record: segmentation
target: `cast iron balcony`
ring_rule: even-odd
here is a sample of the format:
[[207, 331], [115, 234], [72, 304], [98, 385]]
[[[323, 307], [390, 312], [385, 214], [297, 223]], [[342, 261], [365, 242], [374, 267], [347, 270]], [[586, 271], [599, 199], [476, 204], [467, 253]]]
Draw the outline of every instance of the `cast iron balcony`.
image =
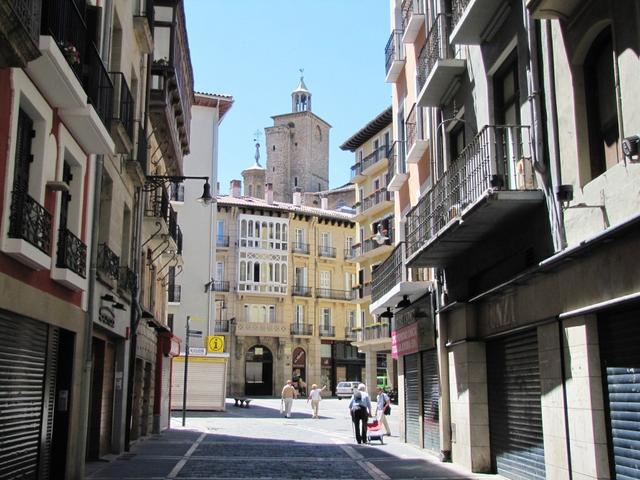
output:
[[322, 245], [318, 245], [318, 255], [319, 257], [332, 258], [336, 258], [336, 248], [328, 246]]
[[133, 145], [134, 137], [134, 111], [135, 107], [132, 95], [130, 89], [122, 72], [111, 72], [110, 74], [114, 87], [114, 100], [112, 120], [112, 135], [117, 142], [120, 152], [129, 153]]
[[351, 300], [352, 296], [352, 292], [349, 290], [341, 290], [322, 288], [316, 288], [316, 297], [319, 298], [347, 301]]
[[363, 335], [365, 341], [386, 339], [390, 338], [390, 330], [388, 324], [376, 324], [365, 326], [364, 333], [364, 337]]
[[402, 275], [404, 268], [405, 243], [402, 242], [397, 245], [389, 256], [376, 268], [372, 271], [372, 301], [374, 302], [380, 299], [385, 293], [389, 291], [396, 285], [403, 280]]
[[221, 292], [229, 292], [230, 287], [228, 281], [214, 280], [211, 285], [211, 289], [212, 291]]
[[360, 249], [359, 245], [354, 245], [352, 246], [344, 249], [344, 256], [345, 260], [352, 260], [357, 257], [360, 253]]
[[167, 191], [163, 186], [149, 193], [144, 214], [148, 217], [160, 218], [167, 221], [169, 213], [169, 200]]
[[0, 68], [13, 67], [25, 67], [28, 62], [38, 57], [40, 52], [38, 47], [41, 9], [42, 0], [7, 0], [0, 3]]
[[121, 266], [120, 268], [118, 282], [118, 290], [130, 296], [132, 295], [134, 290], [136, 286], [136, 276], [134, 272], [127, 266]]
[[225, 248], [229, 247], [229, 236], [227, 235], [217, 235], [216, 238], [216, 246], [218, 247]]
[[402, 41], [403, 31], [399, 29], [395, 29], [391, 34], [385, 48], [385, 60], [386, 82], [391, 83], [396, 82], [405, 64], [405, 55], [404, 46]]
[[313, 325], [309, 324], [301, 323], [292, 323], [290, 326], [291, 335], [309, 336], [313, 335]]
[[[406, 228], [407, 257], [412, 266], [443, 266], [454, 256], [486, 236], [510, 215], [517, 214], [541, 201], [541, 193], [537, 187], [532, 165], [529, 126], [485, 126], [464, 149], [458, 157], [418, 202], [407, 215]], [[465, 233], [456, 234], [460, 218], [465, 220]], [[438, 238], [446, 234], [447, 242], [439, 242]]]
[[10, 238], [21, 239], [26, 241], [47, 255], [50, 255], [51, 247], [51, 234], [52, 216], [48, 211], [25, 192], [18, 190], [13, 190], [12, 197], [8, 235]]
[[216, 320], [214, 324], [214, 332], [217, 333], [229, 333], [229, 327], [230, 323], [229, 320]]
[[373, 166], [384, 160], [387, 160], [389, 148], [386, 144], [378, 148], [351, 167], [351, 178], [353, 182], [360, 182], [364, 180], [367, 174], [371, 171]]
[[[452, 0], [452, 29], [450, 39], [452, 44], [473, 45], [479, 45], [485, 40], [489, 39], [500, 25], [504, 22], [509, 11], [509, 2], [505, 0]], [[557, 3], [571, 3], [567, 0], [562, 0]]]
[[111, 285], [118, 281], [119, 275], [119, 258], [104, 242], [98, 246], [97, 269], [102, 279]]
[[405, 156], [405, 141], [395, 141], [392, 146], [389, 152], [389, 159], [387, 173], [387, 189], [392, 192], [399, 191], [402, 186], [408, 177]]
[[181, 301], [181, 285], [172, 285], [170, 284], [168, 288], [168, 302], [171, 303], [180, 303]]
[[70, 270], [83, 278], [86, 278], [86, 265], [87, 247], [82, 241], [66, 228], [60, 228], [59, 232], [56, 267], [61, 268], [65, 268]]
[[[356, 208], [356, 216], [361, 215], [366, 212], [373, 214], [374, 207], [386, 205], [391, 207], [393, 200], [393, 194], [383, 187], [364, 198]], [[368, 210], [372, 210], [371, 212], [367, 212]], [[376, 207], [375, 211], [379, 210]], [[384, 203], [389, 202], [391, 203]]]
[[403, 0], [401, 7], [402, 17], [402, 24], [404, 33], [403, 38], [403, 43], [413, 43], [415, 40], [425, 20], [424, 9], [424, 2], [421, 0]]
[[455, 90], [458, 84], [457, 77], [463, 73], [466, 67], [465, 60], [454, 58], [454, 54], [449, 44], [448, 35], [450, 29], [451, 17], [447, 14], [438, 14], [432, 25], [425, 43], [418, 57], [417, 73], [418, 105], [426, 107], [436, 107], [442, 105]]
[[418, 163], [428, 148], [428, 142], [425, 138], [423, 128], [423, 122], [422, 118], [418, 118], [417, 112], [418, 106], [414, 104], [405, 120], [406, 144], [407, 153], [406, 158], [407, 164]]
[[306, 286], [294, 285], [292, 288], [292, 295], [296, 296], [311, 297], [311, 288]]
[[292, 249], [293, 253], [296, 253], [308, 255], [310, 252], [309, 244], [307, 243], [292, 243]]
[[346, 340], [356, 341], [356, 331], [351, 327], [345, 327], [345, 331], [344, 336]]
[[320, 336], [323, 337], [335, 337], [335, 328], [334, 326], [326, 325], [322, 325], [321, 323], [320, 328]]

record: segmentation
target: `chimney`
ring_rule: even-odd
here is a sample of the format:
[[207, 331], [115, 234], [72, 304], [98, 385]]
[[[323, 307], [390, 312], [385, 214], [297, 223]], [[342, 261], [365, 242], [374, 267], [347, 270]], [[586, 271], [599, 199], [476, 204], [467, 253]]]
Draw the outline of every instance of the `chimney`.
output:
[[231, 180], [230, 185], [230, 193], [231, 197], [236, 198], [240, 198], [241, 196], [241, 183], [243, 183], [239, 180]]
[[321, 197], [321, 208], [324, 210], [328, 210], [328, 199], [326, 196], [322, 196], [324, 197]]
[[271, 205], [273, 204], [273, 184], [271, 183], [266, 183], [265, 186], [265, 199], [268, 204]]
[[293, 195], [293, 205], [296, 206], [301, 206], [302, 202], [302, 195], [301, 188], [297, 186], [294, 190]]

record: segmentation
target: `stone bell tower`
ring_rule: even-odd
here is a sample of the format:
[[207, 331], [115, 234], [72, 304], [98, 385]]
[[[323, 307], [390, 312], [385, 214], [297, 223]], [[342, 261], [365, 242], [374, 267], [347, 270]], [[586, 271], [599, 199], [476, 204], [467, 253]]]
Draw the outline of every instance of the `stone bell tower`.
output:
[[305, 84], [303, 75], [298, 85], [291, 95], [292, 103], [292, 112], [271, 117], [275, 125], [265, 128], [267, 156], [266, 169], [266, 183], [272, 183], [275, 201], [291, 203], [294, 189], [298, 187], [304, 192], [314, 192], [328, 189], [329, 137], [330, 125], [311, 111], [311, 101], [312, 95]]

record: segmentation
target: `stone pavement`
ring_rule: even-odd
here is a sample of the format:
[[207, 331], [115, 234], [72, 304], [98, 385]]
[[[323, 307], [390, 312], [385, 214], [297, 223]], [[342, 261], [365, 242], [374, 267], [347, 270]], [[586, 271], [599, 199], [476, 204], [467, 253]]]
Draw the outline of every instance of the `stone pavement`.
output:
[[323, 399], [320, 408], [320, 419], [312, 419], [310, 408], [303, 400], [295, 400], [292, 418], [282, 418], [279, 409], [279, 399], [254, 399], [249, 409], [233, 407], [233, 401], [227, 400], [227, 412], [188, 412], [186, 426], [181, 427], [181, 412], [174, 412], [170, 430], [138, 441], [129, 452], [108, 463], [96, 462], [87, 465], [87, 478], [95, 480], [114, 479], [284, 479], [436, 479], [499, 478], [494, 475], [473, 475], [455, 466], [442, 463], [425, 451], [401, 442], [397, 435], [399, 421], [393, 411], [389, 421], [394, 437], [385, 437], [384, 444], [356, 445], [345, 400]]

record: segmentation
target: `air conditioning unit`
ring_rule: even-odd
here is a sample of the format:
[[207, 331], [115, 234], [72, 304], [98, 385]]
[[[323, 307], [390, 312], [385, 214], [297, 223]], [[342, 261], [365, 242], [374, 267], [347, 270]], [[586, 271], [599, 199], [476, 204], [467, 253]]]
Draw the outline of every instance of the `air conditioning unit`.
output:
[[521, 190], [532, 190], [536, 188], [536, 181], [532, 163], [530, 158], [522, 158], [516, 162], [515, 174], [516, 180], [516, 189]]

